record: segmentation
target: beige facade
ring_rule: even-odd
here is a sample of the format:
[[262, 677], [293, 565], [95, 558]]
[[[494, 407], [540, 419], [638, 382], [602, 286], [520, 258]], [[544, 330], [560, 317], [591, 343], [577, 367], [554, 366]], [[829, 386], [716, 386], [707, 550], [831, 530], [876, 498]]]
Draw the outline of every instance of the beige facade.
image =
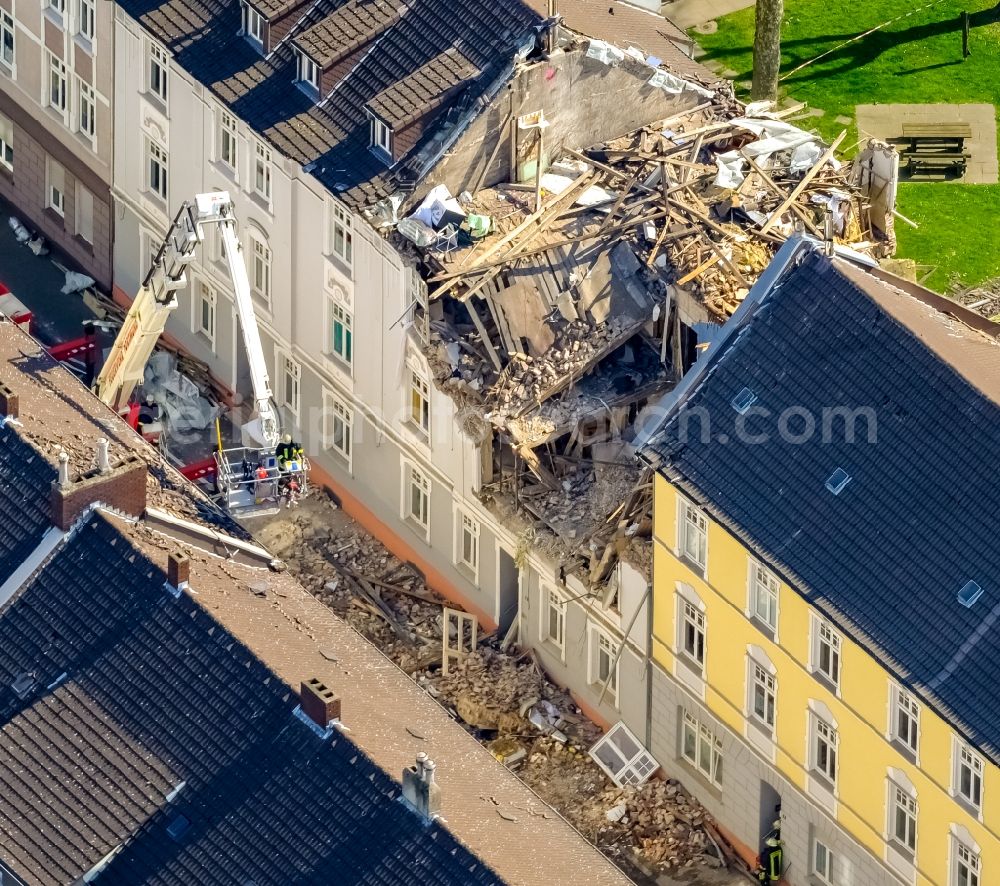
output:
[[112, 119], [114, 4], [92, 0], [0, 0], [0, 195], [13, 203], [23, 224], [55, 244], [75, 264], [107, 288], [111, 285], [112, 221], [110, 194], [113, 142], [111, 131]]

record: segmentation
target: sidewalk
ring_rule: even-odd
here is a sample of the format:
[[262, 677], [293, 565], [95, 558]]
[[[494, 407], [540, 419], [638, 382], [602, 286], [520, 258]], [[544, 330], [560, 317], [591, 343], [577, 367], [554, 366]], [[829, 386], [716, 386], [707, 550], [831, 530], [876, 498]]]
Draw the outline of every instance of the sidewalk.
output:
[[662, 14], [682, 29], [686, 30], [694, 26], [755, 5], [755, 0], [665, 0], [661, 10]]

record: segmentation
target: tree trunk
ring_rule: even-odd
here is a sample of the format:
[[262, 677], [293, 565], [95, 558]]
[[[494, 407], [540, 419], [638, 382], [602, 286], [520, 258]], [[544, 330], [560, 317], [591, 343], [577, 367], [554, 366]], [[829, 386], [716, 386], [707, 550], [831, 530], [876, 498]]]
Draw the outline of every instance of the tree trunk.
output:
[[753, 100], [776, 99], [780, 66], [780, 32], [783, 15], [783, 0], [757, 0], [755, 11], [755, 31], [753, 51], [753, 76], [751, 94]]

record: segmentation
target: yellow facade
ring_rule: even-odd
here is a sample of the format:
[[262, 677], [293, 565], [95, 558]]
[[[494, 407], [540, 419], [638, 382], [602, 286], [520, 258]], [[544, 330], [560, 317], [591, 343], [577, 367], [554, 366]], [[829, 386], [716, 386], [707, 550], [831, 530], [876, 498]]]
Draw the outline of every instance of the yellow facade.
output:
[[692, 587], [702, 602], [705, 622], [703, 703], [738, 735], [748, 734], [748, 644], [762, 649], [773, 665], [776, 688], [773, 765], [790, 781], [807, 794], [810, 702], [824, 704], [834, 716], [839, 734], [838, 762], [832, 815], [838, 824], [876, 857], [885, 861], [889, 823], [887, 772], [900, 770], [916, 789], [917, 813], [914, 880], [918, 885], [957, 886], [953, 825], [966, 828], [980, 854], [979, 886], [1000, 883], [1000, 772], [985, 758], [981, 814], [977, 816], [952, 795], [954, 729], [925, 703], [919, 705], [919, 737], [916, 763], [889, 741], [892, 677], [872, 655], [842, 632], [840, 691], [835, 691], [810, 671], [814, 612], [804, 598], [782, 581], [778, 594], [777, 631], [773, 640], [747, 617], [751, 554], [727, 528], [707, 518], [707, 568], [704, 576], [678, 553], [679, 492], [663, 477], [657, 474], [654, 503], [654, 658], [668, 673], [678, 672], [679, 643], [678, 583]]

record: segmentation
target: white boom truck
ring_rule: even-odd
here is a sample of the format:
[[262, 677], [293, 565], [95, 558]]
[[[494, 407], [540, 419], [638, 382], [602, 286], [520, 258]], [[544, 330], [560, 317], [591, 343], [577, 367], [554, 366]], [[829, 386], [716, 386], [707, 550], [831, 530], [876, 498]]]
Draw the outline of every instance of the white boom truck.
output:
[[226, 508], [235, 515], [248, 516], [276, 511], [283, 496], [289, 500], [306, 492], [308, 464], [301, 452], [292, 458], [280, 458], [275, 449], [282, 446], [282, 435], [253, 308], [250, 284], [236, 228], [236, 220], [228, 191], [198, 194], [193, 203], [185, 202], [176, 215], [133, 302], [94, 386], [99, 398], [122, 415], [127, 408], [171, 313], [178, 305], [176, 292], [187, 285], [186, 267], [193, 260], [207, 225], [217, 226], [234, 287], [235, 302], [248, 360], [253, 389], [255, 419], [243, 427], [261, 442], [259, 447], [237, 447], [215, 452], [216, 482]]

